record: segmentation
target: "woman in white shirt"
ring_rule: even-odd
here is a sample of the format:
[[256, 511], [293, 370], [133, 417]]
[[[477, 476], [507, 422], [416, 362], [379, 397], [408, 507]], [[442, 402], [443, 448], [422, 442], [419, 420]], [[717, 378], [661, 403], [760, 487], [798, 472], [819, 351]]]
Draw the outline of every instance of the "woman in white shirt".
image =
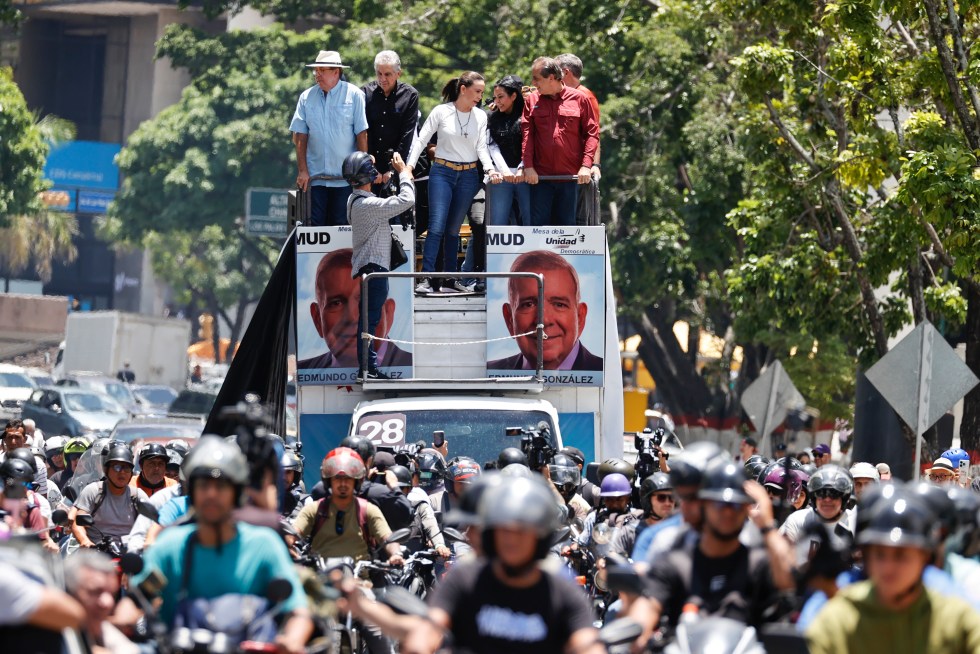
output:
[[[477, 72], [467, 72], [448, 82], [441, 92], [445, 103], [438, 106], [430, 113], [413, 145], [407, 164], [414, 168], [422, 151], [434, 134], [438, 137], [435, 153], [430, 170], [428, 190], [429, 212], [428, 228], [423, 248], [422, 272], [435, 273], [443, 237], [446, 241], [442, 251], [444, 270], [450, 272], [458, 271], [457, 253], [459, 246], [459, 231], [468, 210], [481, 184], [477, 162], [482, 164], [492, 183], [498, 183], [504, 178], [495, 169], [487, 147], [487, 114], [479, 108], [485, 88], [484, 77]], [[416, 287], [416, 293], [429, 293], [440, 290], [430, 279], [422, 278]]]

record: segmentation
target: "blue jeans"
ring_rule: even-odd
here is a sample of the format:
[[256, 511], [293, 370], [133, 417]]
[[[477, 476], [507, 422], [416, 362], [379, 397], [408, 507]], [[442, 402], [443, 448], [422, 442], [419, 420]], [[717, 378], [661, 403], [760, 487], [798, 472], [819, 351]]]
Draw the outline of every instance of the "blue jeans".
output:
[[459, 231], [465, 217], [480, 186], [479, 171], [475, 168], [464, 171], [456, 171], [435, 162], [430, 169], [428, 190], [429, 200], [429, 221], [423, 249], [422, 272], [436, 272], [436, 263], [442, 241], [445, 235], [445, 243], [443, 250], [444, 272], [457, 272], [457, 254], [459, 247]]
[[532, 226], [574, 226], [576, 222], [576, 209], [579, 184], [572, 182], [543, 181], [531, 186], [530, 194], [532, 222]]
[[352, 187], [347, 184], [341, 187], [310, 186], [311, 213], [310, 226], [328, 226], [347, 225], [347, 201], [352, 192]]
[[[368, 333], [374, 334], [381, 317], [382, 310], [388, 296], [389, 285], [387, 277], [371, 278], [368, 284], [368, 313], [366, 329]], [[359, 317], [357, 347], [358, 367], [363, 370], [363, 353], [364, 341], [361, 337], [362, 325]], [[372, 371], [377, 370], [377, 353], [373, 344], [368, 349], [368, 362], [366, 370]], [[387, 271], [387, 269], [376, 264], [369, 264], [362, 269], [362, 274], [369, 272]], [[361, 284], [361, 277], [356, 280]]]
[[[502, 182], [498, 184], [488, 184], [489, 226], [508, 226], [514, 224], [518, 226], [531, 226], [531, 186], [525, 183], [517, 183]], [[515, 197], [518, 205], [517, 221], [512, 221], [512, 207]]]

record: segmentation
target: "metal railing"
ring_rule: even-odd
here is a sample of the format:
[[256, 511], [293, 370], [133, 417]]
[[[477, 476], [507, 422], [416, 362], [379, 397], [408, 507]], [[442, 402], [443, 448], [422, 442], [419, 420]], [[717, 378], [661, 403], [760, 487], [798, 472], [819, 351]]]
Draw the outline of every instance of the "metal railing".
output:
[[[538, 298], [535, 334], [537, 349], [537, 360], [534, 381], [543, 383], [543, 342], [545, 337], [543, 320], [544, 302], [544, 279], [542, 274], [529, 272], [441, 272], [437, 274], [442, 278], [488, 279], [493, 278], [532, 278], [536, 281]], [[361, 276], [361, 304], [359, 322], [359, 336], [363, 342], [360, 365], [362, 371], [368, 371], [368, 349], [376, 337], [368, 332], [367, 324], [369, 303], [368, 299], [369, 289], [368, 284], [370, 280], [377, 277], [409, 279], [414, 280], [431, 276], [432, 272], [399, 272], [377, 271]], [[413, 342], [413, 345], [425, 345], [425, 342]]]
[[[288, 192], [289, 199], [288, 203], [289, 231], [298, 224], [308, 225], [311, 212], [310, 194], [309, 190], [305, 191], [294, 189]], [[576, 220], [573, 226], [596, 226], [601, 224], [599, 205], [600, 194], [597, 181], [593, 178], [588, 185], [589, 191], [587, 195], [588, 207], [584, 211], [579, 207], [576, 211]], [[554, 175], [552, 176], [539, 176], [539, 181], [554, 181], [573, 182], [577, 180], [577, 175]], [[310, 182], [317, 180], [338, 181], [344, 178], [337, 176], [318, 175], [310, 178]], [[486, 192], [486, 200], [484, 224], [488, 224], [487, 218], [490, 214], [491, 200], [489, 192]], [[423, 176], [415, 179], [416, 183], [428, 182], [428, 176]], [[488, 183], [486, 189], [492, 186]], [[579, 199], [582, 199], [581, 193]]]

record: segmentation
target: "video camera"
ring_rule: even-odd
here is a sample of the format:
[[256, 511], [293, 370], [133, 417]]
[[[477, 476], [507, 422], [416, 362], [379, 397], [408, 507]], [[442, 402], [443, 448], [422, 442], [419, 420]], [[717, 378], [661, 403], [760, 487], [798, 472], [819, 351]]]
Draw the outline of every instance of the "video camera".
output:
[[260, 402], [260, 398], [254, 394], [247, 394], [244, 401], [238, 403], [234, 406], [222, 408], [219, 414], [220, 418], [234, 424], [235, 428], [232, 434], [249, 463], [249, 487], [260, 490], [263, 483], [266, 469], [270, 469], [270, 461], [273, 471], [279, 459], [275, 447], [276, 436], [269, 430], [275, 425], [271, 414]]
[[530, 469], [537, 472], [544, 466], [549, 464], [557, 451], [552, 445], [550, 438], [551, 434], [550, 427], [546, 421], [540, 421], [535, 428], [527, 429], [520, 427], [507, 427], [505, 433], [509, 436], [521, 436], [520, 448], [527, 458]]
[[394, 459], [396, 464], [404, 466], [412, 470], [418, 470], [415, 464], [422, 449], [424, 449], [428, 446], [421, 440], [414, 443], [407, 443], [394, 452]]
[[634, 437], [634, 446], [637, 451], [637, 460], [634, 467], [636, 473], [635, 478], [637, 485], [649, 476], [660, 470], [659, 458], [662, 452], [665, 459], [670, 455], [661, 449], [664, 438], [667, 434], [666, 430], [660, 428], [653, 430], [647, 428], [640, 432], [635, 432]]

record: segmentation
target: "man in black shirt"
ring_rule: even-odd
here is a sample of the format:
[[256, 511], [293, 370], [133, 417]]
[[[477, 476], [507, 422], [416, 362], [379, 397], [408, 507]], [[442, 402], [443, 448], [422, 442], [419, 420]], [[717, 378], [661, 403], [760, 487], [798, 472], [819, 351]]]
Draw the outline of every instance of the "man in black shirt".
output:
[[[628, 614], [643, 624], [648, 635], [664, 616], [670, 628], [676, 627], [685, 605], [696, 605], [702, 615], [730, 617], [753, 626], [781, 617], [778, 611], [769, 611], [778, 605], [781, 590], [793, 590], [794, 584], [788, 561], [792, 555], [789, 545], [778, 532], [767, 493], [756, 482], [746, 482], [741, 465], [721, 460], [706, 471], [698, 497], [702, 502], [702, 524], [698, 537], [656, 559], [648, 573], [646, 597], [634, 600]], [[740, 535], [749, 516], [764, 538], [765, 547], [747, 547], [740, 542]]]
[[606, 651], [598, 641], [590, 606], [583, 592], [569, 581], [540, 567], [539, 562], [547, 553], [550, 536], [558, 521], [558, 510], [555, 496], [540, 477], [510, 479], [507, 484], [488, 488], [480, 502], [483, 549], [487, 559], [455, 565], [429, 597], [429, 620], [411, 616], [398, 616], [385, 607], [369, 603], [348, 584], [344, 587], [347, 604], [356, 617], [376, 623], [391, 636], [401, 640], [400, 652], [430, 654], [440, 649], [445, 631], [452, 634], [454, 650], [482, 654], [533, 654], [598, 654]]
[[374, 157], [376, 166], [382, 175], [382, 183], [387, 183], [392, 175], [390, 164], [392, 152], [398, 152], [406, 162], [416, 133], [419, 110], [419, 93], [412, 86], [398, 81], [401, 74], [400, 58], [395, 52], [386, 50], [378, 53], [375, 58], [376, 81], [371, 82], [362, 87], [365, 96], [368, 127], [368, 153]]

